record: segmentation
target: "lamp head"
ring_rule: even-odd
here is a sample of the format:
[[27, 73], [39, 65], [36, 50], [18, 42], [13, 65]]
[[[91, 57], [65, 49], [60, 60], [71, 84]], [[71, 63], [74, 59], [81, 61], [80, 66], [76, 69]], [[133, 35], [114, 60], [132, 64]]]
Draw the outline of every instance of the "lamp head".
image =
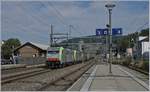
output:
[[106, 24], [106, 27], [109, 28], [111, 26], [108, 24]]
[[115, 7], [115, 4], [106, 4], [105, 7], [109, 9], [113, 9], [111, 8]]

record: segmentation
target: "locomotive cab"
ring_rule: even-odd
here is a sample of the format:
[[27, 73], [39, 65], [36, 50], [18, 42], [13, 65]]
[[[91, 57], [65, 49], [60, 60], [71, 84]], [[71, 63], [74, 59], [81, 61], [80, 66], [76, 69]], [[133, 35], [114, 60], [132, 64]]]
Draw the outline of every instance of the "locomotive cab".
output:
[[61, 52], [62, 48], [60, 47], [50, 47], [52, 48], [48, 48], [47, 53], [47, 58], [46, 56], [47, 62], [46, 60], [46, 65], [50, 67], [55, 67], [60, 65], [61, 59], [60, 60]]

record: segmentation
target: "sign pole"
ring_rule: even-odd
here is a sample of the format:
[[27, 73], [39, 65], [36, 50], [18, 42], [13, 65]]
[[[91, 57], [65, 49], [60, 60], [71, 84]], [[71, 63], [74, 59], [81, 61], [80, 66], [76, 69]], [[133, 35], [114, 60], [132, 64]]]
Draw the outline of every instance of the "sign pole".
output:
[[109, 30], [109, 42], [110, 40], [109, 45], [109, 73], [112, 73], [111, 69], [111, 65], [112, 61], [111, 63], [112, 53], [112, 48], [111, 50], [112, 46], [112, 32], [111, 28], [112, 30], [111, 23], [111, 13], [112, 9], [109, 9], [109, 27], [110, 25]]
[[109, 73], [111, 74], [112, 73], [111, 69], [111, 65], [112, 51], [112, 26], [111, 28], [112, 24], [111, 26], [111, 20], [112, 8], [116, 6], [113, 4], [106, 4], [105, 7], [108, 8], [109, 14]]

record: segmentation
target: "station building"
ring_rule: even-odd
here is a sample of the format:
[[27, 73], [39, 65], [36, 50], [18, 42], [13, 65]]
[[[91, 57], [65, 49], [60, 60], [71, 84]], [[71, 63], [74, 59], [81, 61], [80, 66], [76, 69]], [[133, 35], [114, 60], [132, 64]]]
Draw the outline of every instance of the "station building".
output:
[[14, 49], [14, 54], [20, 57], [25, 57], [23, 58], [30, 57], [45, 57], [46, 55], [46, 51], [49, 46], [50, 45], [46, 45], [37, 43], [29, 42], [27, 42], [22, 45]]

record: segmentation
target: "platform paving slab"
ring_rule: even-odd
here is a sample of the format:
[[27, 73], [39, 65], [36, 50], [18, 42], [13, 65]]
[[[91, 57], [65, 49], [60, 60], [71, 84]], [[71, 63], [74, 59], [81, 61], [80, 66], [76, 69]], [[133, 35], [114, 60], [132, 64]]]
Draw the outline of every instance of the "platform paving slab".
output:
[[[90, 76], [90, 77], [94, 77], [89, 87], [90, 88], [86, 87], [88, 88], [83, 91], [147, 91], [147, 89], [141, 85], [141, 84], [134, 80], [135, 79], [131, 77], [134, 77], [129, 75], [125, 72], [121, 71], [118, 67], [121, 67], [117, 65], [112, 65], [112, 73], [109, 73], [109, 66], [107, 65], [97, 65], [97, 68], [94, 76]], [[83, 86], [84, 86], [88, 84], [84, 84]]]

